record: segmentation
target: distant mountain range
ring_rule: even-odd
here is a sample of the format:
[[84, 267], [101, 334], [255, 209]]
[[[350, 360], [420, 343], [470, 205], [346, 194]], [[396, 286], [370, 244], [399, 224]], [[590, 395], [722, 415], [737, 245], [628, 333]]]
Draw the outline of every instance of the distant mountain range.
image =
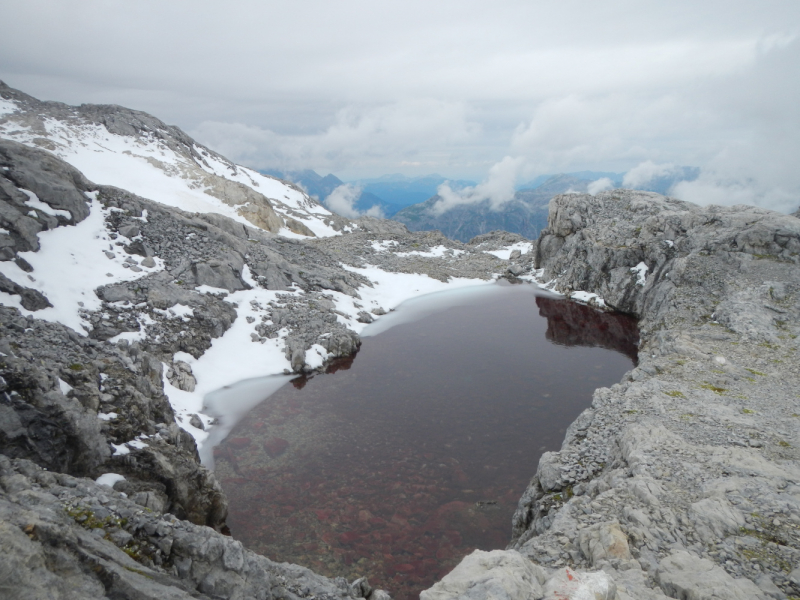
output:
[[[570, 191], [586, 192], [591, 183], [604, 178], [610, 179], [612, 187], [622, 187], [625, 173], [581, 171], [566, 174], [542, 175], [521, 185], [513, 198], [498, 208], [492, 208], [488, 200], [472, 204], [458, 205], [441, 214], [436, 214], [432, 207], [441, 199], [437, 194], [439, 185], [447, 181], [453, 191], [476, 185], [470, 180], [449, 180], [437, 174], [411, 178], [398, 174], [347, 182], [362, 189], [360, 196], [354, 204], [355, 209], [364, 212], [374, 206], [380, 207], [386, 217], [404, 223], [410, 231], [439, 230], [449, 238], [467, 242], [474, 236], [498, 229], [520, 234], [530, 239], [536, 238], [547, 223], [549, 200], [556, 195]], [[345, 183], [332, 174], [322, 177], [313, 170], [283, 171], [262, 171], [262, 173], [300, 184], [309, 194], [324, 202], [333, 190]], [[666, 194], [676, 182], [696, 179], [700, 170], [693, 167], [676, 167], [667, 174], [653, 178], [645, 184], [634, 188]]]
[[585, 192], [591, 180], [581, 179], [565, 174], [550, 177], [534, 189], [518, 190], [513, 199], [505, 203], [498, 209], [492, 209], [489, 200], [473, 204], [460, 204], [437, 216], [432, 207], [441, 199], [436, 195], [422, 203], [407, 207], [395, 214], [392, 218], [403, 223], [411, 231], [438, 229], [447, 237], [465, 242], [480, 234], [499, 229], [519, 234], [529, 239], [535, 239], [547, 223], [549, 201], [555, 195], [571, 190], [578, 192]]
[[364, 179], [348, 182], [344, 182], [332, 174], [321, 176], [313, 170], [290, 171], [262, 170], [261, 173], [290, 181], [303, 187], [309, 195], [314, 196], [323, 203], [334, 189], [346, 183], [356, 186], [361, 190], [361, 195], [354, 204], [355, 209], [364, 212], [374, 206], [380, 207], [386, 217], [390, 217], [405, 207], [425, 201], [435, 195], [439, 186], [447, 180], [453, 190], [475, 185], [475, 182], [464, 180], [450, 180], [437, 174], [411, 178], [398, 174], [385, 175], [378, 178]]

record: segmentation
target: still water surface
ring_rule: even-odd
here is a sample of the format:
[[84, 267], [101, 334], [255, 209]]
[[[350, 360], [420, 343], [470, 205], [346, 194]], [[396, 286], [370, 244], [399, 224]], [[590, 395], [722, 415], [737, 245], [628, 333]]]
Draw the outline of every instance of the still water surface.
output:
[[250, 548], [278, 560], [299, 563], [327, 575], [368, 576], [372, 585], [389, 589], [397, 599], [415, 598], [474, 549], [504, 548], [509, 540], [512, 514], [544, 451], [559, 449], [567, 426], [590, 404], [593, 389], [615, 383], [634, 365], [638, 335], [634, 320], [542, 294], [533, 285], [494, 286], [490, 293], [479, 294], [468, 305], [454, 306], [365, 339], [358, 356], [336, 363], [329, 374], [296, 379], [253, 409], [215, 450], [216, 470], [230, 501], [229, 525], [233, 536]]

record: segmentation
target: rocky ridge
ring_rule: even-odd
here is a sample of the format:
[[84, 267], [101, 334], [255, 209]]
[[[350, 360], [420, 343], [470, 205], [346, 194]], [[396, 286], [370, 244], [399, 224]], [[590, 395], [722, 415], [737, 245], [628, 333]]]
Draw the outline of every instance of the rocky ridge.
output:
[[[518, 552], [546, 568], [551, 576], [560, 572], [602, 572], [614, 582], [615, 592], [587, 587], [603, 598], [678, 598], [729, 599], [790, 598], [800, 595], [800, 444], [798, 330], [800, 300], [800, 219], [752, 207], [701, 207], [648, 193], [617, 190], [596, 195], [559, 195], [551, 202], [549, 223], [537, 243], [535, 262], [539, 276], [564, 293], [595, 292], [611, 306], [640, 317], [639, 364], [620, 384], [595, 391], [592, 406], [573, 423], [559, 452], [546, 453], [514, 516], [511, 552]], [[543, 592], [530, 597], [556, 597]]]

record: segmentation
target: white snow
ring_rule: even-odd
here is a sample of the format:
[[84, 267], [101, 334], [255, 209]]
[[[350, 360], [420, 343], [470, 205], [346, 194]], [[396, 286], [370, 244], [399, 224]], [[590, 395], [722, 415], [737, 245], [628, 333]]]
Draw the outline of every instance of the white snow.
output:
[[[0, 262], [0, 271], [10, 279], [21, 285], [38, 290], [46, 296], [53, 306], [33, 313], [21, 307], [19, 296], [0, 293], [0, 303], [17, 307], [24, 315], [33, 314], [38, 318], [63, 324], [82, 334], [85, 330], [79, 311], [82, 307], [88, 310], [98, 310], [102, 305], [94, 290], [101, 285], [123, 281], [132, 281], [146, 275], [146, 271], [136, 272], [123, 268], [121, 255], [110, 261], [104, 253], [112, 241], [108, 236], [104, 221], [107, 211], [95, 200], [90, 200], [90, 216], [78, 224], [57, 227], [39, 234], [40, 248], [39, 252], [23, 252], [19, 253], [34, 269], [31, 275], [22, 270], [12, 261]], [[149, 272], [163, 268], [163, 261], [157, 258], [158, 267]]]
[[[381, 308], [388, 311], [398, 306], [409, 299], [441, 291], [489, 284], [493, 282], [479, 279], [452, 278], [447, 284], [421, 274], [395, 273], [384, 271], [377, 267], [371, 266], [360, 268], [342, 265], [346, 269], [363, 275], [373, 282], [373, 289], [366, 286], [359, 288], [360, 301], [339, 292], [327, 292], [333, 296], [338, 311], [346, 314], [350, 318], [338, 317], [339, 321], [360, 334], [368, 325], [356, 321], [358, 313], [362, 310], [369, 312], [374, 308]], [[357, 303], [364, 308], [357, 307]]]
[[[173, 361], [183, 361], [190, 365], [197, 383], [194, 392], [183, 391], [171, 385], [166, 378], [166, 367], [164, 371], [164, 387], [180, 426], [193, 435], [200, 448], [210, 433], [191, 426], [189, 422], [193, 413], [201, 416], [206, 412], [204, 398], [209, 393], [245, 380], [282, 373], [291, 366], [284, 354], [283, 347], [286, 331], [274, 339], [267, 339], [262, 343], [253, 341], [251, 337], [264, 314], [257, 306], [265, 306], [276, 299], [278, 293], [286, 293], [255, 288], [228, 294], [224, 301], [238, 304], [237, 317], [233, 324], [223, 336], [212, 341], [211, 347], [198, 359], [185, 352], [175, 353]], [[217, 406], [213, 416], [226, 418], [225, 406]], [[245, 281], [253, 279], [246, 266], [242, 273]], [[228, 292], [202, 286], [208, 289], [198, 291]], [[247, 322], [246, 316], [252, 316], [256, 319], [252, 324]]]
[[671, 240], [664, 240], [664, 242], [669, 248], [673, 248], [674, 246], [674, 242]]
[[73, 390], [73, 387], [63, 380], [59, 378], [58, 380], [59, 382], [59, 387], [62, 394], [66, 396], [69, 392]]
[[125, 443], [117, 445], [112, 443], [111, 445], [114, 449], [113, 456], [121, 456], [126, 455], [130, 453], [130, 449]]
[[570, 299], [580, 302], [588, 304], [596, 304], [601, 307], [605, 307], [606, 305], [604, 299], [597, 294], [584, 291], [575, 291], [570, 294]]
[[34, 192], [21, 188], [18, 189], [30, 198], [24, 203], [28, 206], [51, 216], [63, 216], [70, 220], [71, 216], [70, 211], [54, 209], [47, 204], [41, 201]]
[[166, 317], [172, 319], [180, 319], [185, 322], [188, 322], [194, 315], [194, 309], [188, 306], [179, 303], [168, 309], [154, 309], [154, 311], [164, 315]]
[[381, 242], [372, 242], [371, 247], [377, 252], [385, 252], [394, 246], [398, 246], [398, 242], [393, 240], [386, 240]]
[[457, 256], [466, 252], [462, 250], [450, 249], [440, 244], [439, 246], [433, 247], [428, 252], [419, 251], [399, 252], [395, 254], [398, 256], [404, 257], [411, 256], [429, 257], [433, 258], [442, 257], [446, 255]]
[[106, 473], [98, 477], [95, 481], [97, 484], [113, 488], [114, 484], [120, 481], [126, 480], [125, 476], [115, 473]]
[[17, 109], [17, 104], [7, 99], [0, 98], [0, 116], [1, 116], [15, 112]]
[[109, 421], [114, 419], [117, 418], [118, 414], [114, 412], [106, 413], [102, 413], [102, 412], [97, 415], [99, 419], [105, 421]]
[[521, 254], [526, 254], [533, 249], [533, 243], [529, 242], [520, 242], [507, 246], [499, 250], [484, 251], [504, 260], [509, 260], [513, 250], [520, 250]]
[[643, 262], [641, 262], [629, 270], [636, 275], [637, 279], [637, 285], [641, 286], [645, 286], [646, 277], [649, 267]]
[[321, 367], [329, 356], [329, 354], [325, 348], [318, 344], [314, 344], [305, 352], [305, 361], [307, 365], [313, 369]]
[[[260, 174], [255, 171], [219, 160], [195, 145], [195, 150], [203, 154], [205, 163], [192, 160], [176, 152], [154, 136], [137, 139], [131, 136], [111, 134], [104, 126], [97, 124], [74, 125], [48, 118], [43, 121], [49, 139], [56, 145], [54, 154], [76, 167], [95, 183], [117, 186], [154, 201], [190, 212], [215, 213], [227, 216], [250, 227], [255, 226], [237, 212], [237, 207], [231, 206], [206, 192], [205, 171], [248, 186], [270, 199], [276, 212], [286, 215], [293, 210], [308, 214], [309, 219], [300, 219], [318, 237], [332, 236], [341, 234], [323, 222], [332, 213], [299, 191], [277, 180]], [[11, 120], [0, 126], [0, 136], [31, 145], [34, 138], [41, 137], [41, 132], [34, 132], [21, 123]], [[15, 104], [4, 101], [0, 106], [0, 115], [16, 110]], [[292, 237], [304, 237], [285, 230], [280, 233]]]

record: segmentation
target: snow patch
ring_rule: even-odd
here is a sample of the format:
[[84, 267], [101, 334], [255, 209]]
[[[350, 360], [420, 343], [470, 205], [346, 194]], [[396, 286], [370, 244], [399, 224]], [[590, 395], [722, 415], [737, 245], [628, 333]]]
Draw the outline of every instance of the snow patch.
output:
[[58, 380], [61, 393], [66, 396], [69, 392], [73, 390], [73, 387], [63, 380], [59, 378]]
[[432, 248], [428, 252], [419, 251], [399, 252], [395, 254], [402, 257], [413, 256], [436, 258], [444, 257], [446, 255], [455, 257], [466, 252], [463, 250], [451, 249], [441, 245]]
[[326, 349], [322, 346], [318, 344], [314, 344], [305, 352], [305, 362], [311, 369], [316, 369], [322, 366], [329, 355]]
[[115, 483], [121, 481], [125, 481], [126, 479], [123, 475], [115, 473], [105, 473], [97, 478], [95, 481], [97, 484], [113, 488]]
[[394, 246], [398, 246], [398, 242], [393, 240], [388, 240], [380, 242], [372, 242], [371, 246], [375, 252], [385, 252]]
[[28, 206], [51, 216], [61, 216], [71, 220], [71, 212], [64, 210], [54, 209], [47, 204], [41, 201], [35, 193], [31, 191], [21, 188], [17, 188], [29, 198], [25, 203]]
[[507, 246], [498, 250], [485, 251], [486, 253], [491, 254], [503, 260], [509, 260], [511, 253], [515, 250], [520, 250], [521, 254], [526, 254], [533, 249], [533, 243], [529, 242], [520, 242]]
[[570, 299], [583, 303], [596, 305], [602, 307], [607, 307], [604, 299], [597, 294], [584, 291], [575, 291], [570, 294]]
[[14, 112], [17, 110], [17, 105], [12, 101], [0, 98], [0, 117]]
[[109, 412], [111, 413], [98, 413], [97, 417], [101, 420], [106, 421], [110, 421], [117, 418], [118, 414], [114, 412]]
[[[39, 233], [40, 249], [36, 252], [20, 252], [19, 256], [25, 259], [33, 268], [32, 278], [12, 261], [0, 262], [0, 272], [20, 285], [38, 290], [47, 297], [53, 306], [33, 313], [21, 307], [18, 296], [2, 295], [3, 303], [19, 308], [24, 315], [33, 314], [37, 317], [52, 322], [58, 322], [84, 335], [90, 328], [79, 313], [82, 308], [91, 311], [101, 309], [101, 302], [93, 290], [103, 285], [135, 280], [146, 275], [146, 271], [136, 272], [124, 268], [121, 255], [110, 261], [105, 254], [111, 241], [105, 226], [105, 218], [108, 213], [96, 200], [91, 200], [89, 217], [74, 225], [66, 225]], [[159, 266], [150, 272], [163, 268], [163, 261], [157, 261]]]
[[646, 276], [649, 268], [644, 262], [640, 262], [640, 263], [630, 269], [630, 271], [636, 275], [637, 279], [636, 284], [640, 286], [645, 286]]

